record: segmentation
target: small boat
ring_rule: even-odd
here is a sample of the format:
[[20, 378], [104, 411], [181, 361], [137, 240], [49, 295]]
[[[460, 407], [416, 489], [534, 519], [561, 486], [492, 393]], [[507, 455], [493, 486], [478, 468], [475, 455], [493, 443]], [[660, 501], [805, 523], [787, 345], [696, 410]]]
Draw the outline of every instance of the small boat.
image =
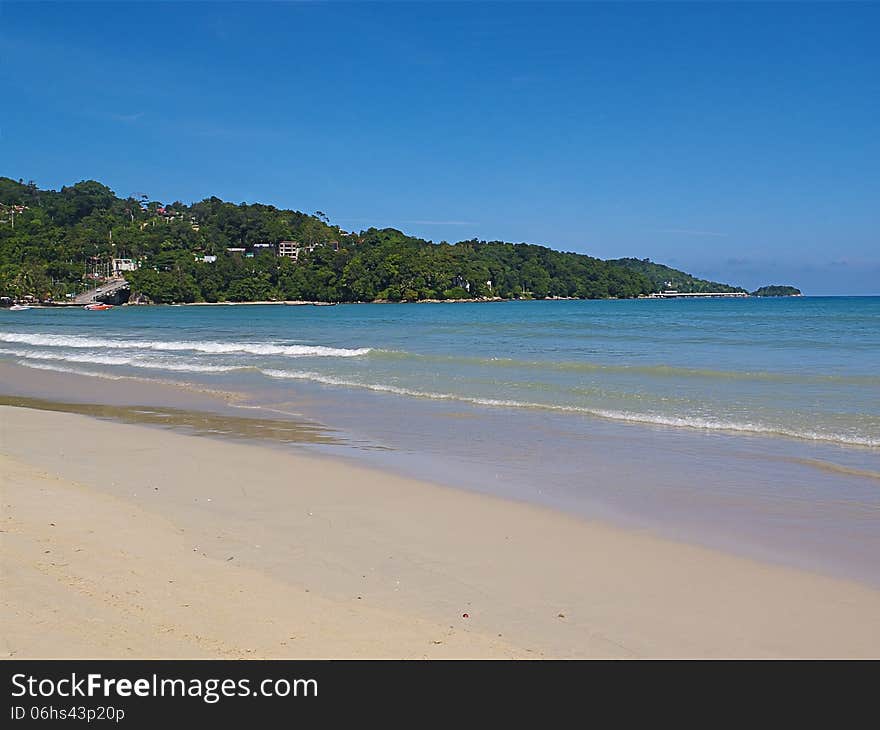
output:
[[84, 305], [84, 309], [90, 311], [102, 311], [112, 309], [113, 305], [102, 303], [93, 303], [93, 304]]
[[22, 311], [31, 309], [31, 307], [27, 305], [26, 305], [15, 304], [10, 307], [10, 311]]

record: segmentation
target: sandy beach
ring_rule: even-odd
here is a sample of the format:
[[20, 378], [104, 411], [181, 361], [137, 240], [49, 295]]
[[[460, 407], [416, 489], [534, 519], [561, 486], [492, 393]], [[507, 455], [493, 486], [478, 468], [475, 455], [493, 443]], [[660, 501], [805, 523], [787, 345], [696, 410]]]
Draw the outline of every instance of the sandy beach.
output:
[[3, 406], [0, 410], [2, 497], [2, 654], [7, 657], [612, 657], [867, 657], [880, 655], [880, 592], [864, 586], [588, 522], [542, 508], [422, 482], [300, 452], [181, 434], [158, 428], [99, 420], [82, 415]]

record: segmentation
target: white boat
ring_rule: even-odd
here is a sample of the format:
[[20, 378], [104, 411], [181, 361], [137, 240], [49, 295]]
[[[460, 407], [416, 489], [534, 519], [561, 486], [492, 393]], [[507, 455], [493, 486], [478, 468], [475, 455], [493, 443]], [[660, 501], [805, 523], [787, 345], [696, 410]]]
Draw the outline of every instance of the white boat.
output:
[[10, 311], [20, 311], [27, 310], [31, 309], [31, 307], [27, 305], [25, 305], [15, 304], [10, 307]]

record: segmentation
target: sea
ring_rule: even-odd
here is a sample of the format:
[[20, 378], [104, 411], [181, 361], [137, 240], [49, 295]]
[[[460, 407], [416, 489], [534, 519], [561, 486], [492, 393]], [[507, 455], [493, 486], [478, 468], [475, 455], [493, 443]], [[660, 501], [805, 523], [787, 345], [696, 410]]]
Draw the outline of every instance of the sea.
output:
[[880, 586], [880, 297], [797, 297], [784, 298], [489, 302], [485, 303], [345, 304], [334, 306], [243, 305], [118, 307], [99, 313], [69, 307], [0, 312], [0, 360], [22, 366], [121, 381], [145, 380], [231, 394], [243, 417], [299, 420], [320, 425], [335, 434], [332, 443], [283, 444], [352, 459], [446, 485], [532, 503], [632, 529]]

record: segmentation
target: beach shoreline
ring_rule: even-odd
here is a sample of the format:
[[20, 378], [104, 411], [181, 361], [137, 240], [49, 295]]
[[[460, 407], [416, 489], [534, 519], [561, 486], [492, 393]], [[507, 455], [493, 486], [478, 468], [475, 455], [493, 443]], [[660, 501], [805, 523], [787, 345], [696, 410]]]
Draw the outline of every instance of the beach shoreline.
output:
[[3, 520], [3, 652], [16, 658], [50, 656], [446, 657], [875, 656], [880, 652], [880, 592], [862, 585], [758, 562], [576, 518], [544, 508], [414, 480], [338, 460], [100, 420], [81, 415], [2, 406], [0, 410]]

